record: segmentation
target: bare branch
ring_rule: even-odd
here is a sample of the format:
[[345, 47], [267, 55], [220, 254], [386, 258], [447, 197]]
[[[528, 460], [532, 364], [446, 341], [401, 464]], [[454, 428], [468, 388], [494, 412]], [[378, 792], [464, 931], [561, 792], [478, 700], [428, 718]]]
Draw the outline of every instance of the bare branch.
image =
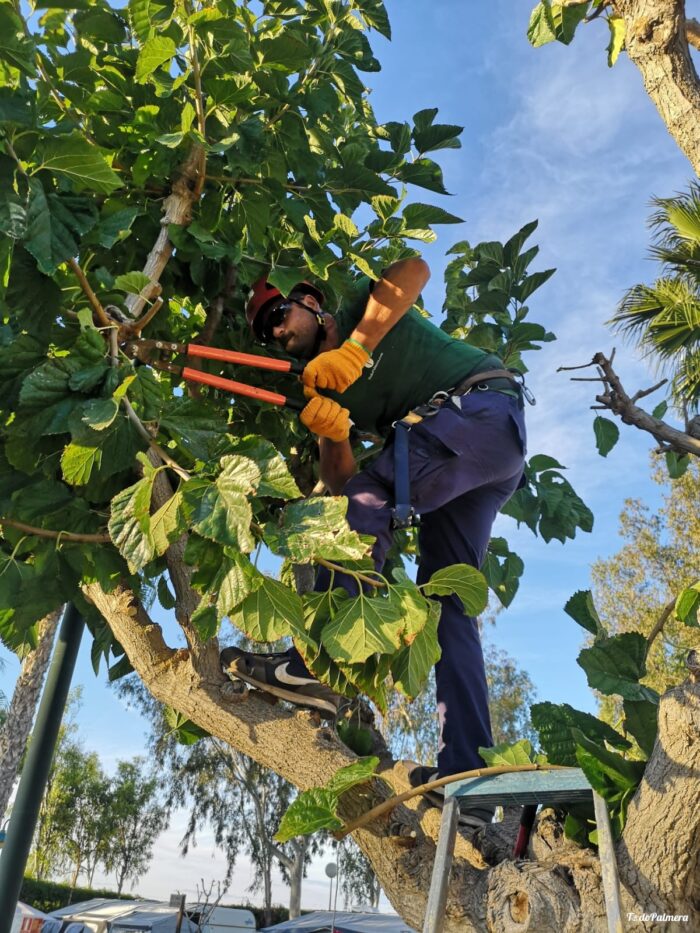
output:
[[700, 50], [700, 23], [697, 19], [691, 18], [686, 20], [686, 38], [689, 44], [697, 50]]
[[676, 601], [674, 598], [665, 606], [659, 618], [650, 633], [647, 639], [647, 643], [650, 648], [657, 637], [662, 631], [666, 623], [675, 609]]
[[121, 400], [124, 406], [130, 421], [144, 440], [146, 440], [152, 450], [156, 452], [161, 461], [179, 475], [183, 479], [187, 480], [191, 478], [189, 473], [183, 468], [159, 445], [154, 440], [152, 436], [137, 415], [127, 397], [123, 396]]
[[635, 402], [642, 398], [652, 394], [667, 383], [669, 379], [664, 379], [659, 382], [653, 386], [645, 390], [640, 390], [634, 394], [631, 399], [632, 402]]
[[5, 517], [0, 516], [0, 526], [7, 526], [34, 536], [50, 539], [61, 540], [72, 543], [74, 542], [91, 543], [105, 543], [111, 540], [109, 534], [105, 533], [97, 533], [93, 534], [85, 533], [75, 533], [67, 531], [60, 531], [45, 529], [34, 526]]
[[115, 327], [114, 322], [109, 318], [100, 302], [89, 283], [83, 271], [78, 263], [74, 258], [69, 258], [68, 264], [78, 279], [82, 289], [89, 301], [102, 327]]
[[653, 387], [632, 398], [625, 391], [609, 360], [600, 352], [594, 356], [592, 363], [600, 367], [605, 374], [606, 392], [596, 396], [596, 401], [604, 408], [618, 415], [624, 423], [632, 425], [650, 434], [661, 444], [665, 444], [678, 453], [700, 456], [700, 440], [669, 425], [660, 419], [655, 418], [635, 404], [635, 399], [648, 394], [660, 386]]

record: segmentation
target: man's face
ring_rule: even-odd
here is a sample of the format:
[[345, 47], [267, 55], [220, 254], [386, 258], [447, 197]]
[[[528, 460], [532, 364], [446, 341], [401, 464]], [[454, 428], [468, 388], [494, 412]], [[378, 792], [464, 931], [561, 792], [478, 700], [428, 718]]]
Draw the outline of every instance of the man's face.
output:
[[267, 312], [263, 331], [269, 341], [282, 349], [287, 354], [300, 359], [310, 359], [317, 336], [318, 324], [314, 315], [308, 309], [315, 311], [320, 310], [320, 306], [314, 297], [309, 294], [302, 297], [282, 299], [274, 304]]

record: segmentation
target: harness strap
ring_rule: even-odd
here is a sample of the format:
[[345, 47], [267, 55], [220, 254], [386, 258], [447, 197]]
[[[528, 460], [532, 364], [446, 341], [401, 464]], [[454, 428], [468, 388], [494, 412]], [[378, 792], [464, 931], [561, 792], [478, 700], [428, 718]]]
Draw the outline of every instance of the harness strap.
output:
[[409, 444], [409, 432], [412, 424], [400, 420], [395, 426], [394, 447], [394, 507], [392, 511], [392, 528], [397, 529], [405, 529], [418, 524], [418, 517], [410, 502]]
[[450, 394], [458, 396], [464, 394], [475, 385], [494, 379], [506, 379], [511, 383], [514, 389], [520, 390], [521, 386], [511, 371], [504, 369], [498, 369], [477, 373], [468, 377], [458, 384]]

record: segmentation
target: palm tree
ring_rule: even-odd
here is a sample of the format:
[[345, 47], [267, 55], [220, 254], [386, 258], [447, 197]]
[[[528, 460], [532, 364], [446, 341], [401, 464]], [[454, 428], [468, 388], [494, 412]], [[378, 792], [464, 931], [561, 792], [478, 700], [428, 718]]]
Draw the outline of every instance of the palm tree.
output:
[[651, 286], [639, 284], [628, 291], [610, 323], [618, 330], [630, 337], [649, 355], [655, 357], [671, 378], [671, 391], [674, 402], [686, 415], [690, 411], [697, 411], [700, 405], [700, 183], [692, 182], [688, 191], [673, 198], [652, 200], [657, 209], [648, 222], [654, 233], [654, 244], [650, 251], [653, 258], [661, 263], [663, 275]]

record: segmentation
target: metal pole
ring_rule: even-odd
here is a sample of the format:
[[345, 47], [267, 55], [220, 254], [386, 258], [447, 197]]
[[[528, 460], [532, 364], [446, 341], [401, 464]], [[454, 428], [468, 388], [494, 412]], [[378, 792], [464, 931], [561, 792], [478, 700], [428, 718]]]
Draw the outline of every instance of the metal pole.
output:
[[453, 795], [446, 795], [442, 813], [440, 828], [423, 928], [423, 933], [442, 933], [445, 919], [445, 909], [447, 898], [449, 876], [453, 858], [459, 814], [459, 799]]
[[599, 857], [609, 933], [623, 933], [623, 929], [620, 899], [620, 888], [611, 826], [606, 801], [593, 790], [593, 799], [598, 835]]
[[84, 627], [84, 621], [73, 604], [69, 603], [66, 607], [30, 742], [7, 832], [7, 836], [0, 858], [0, 933], [10, 933], [24, 877], [24, 873], [56, 743]]

